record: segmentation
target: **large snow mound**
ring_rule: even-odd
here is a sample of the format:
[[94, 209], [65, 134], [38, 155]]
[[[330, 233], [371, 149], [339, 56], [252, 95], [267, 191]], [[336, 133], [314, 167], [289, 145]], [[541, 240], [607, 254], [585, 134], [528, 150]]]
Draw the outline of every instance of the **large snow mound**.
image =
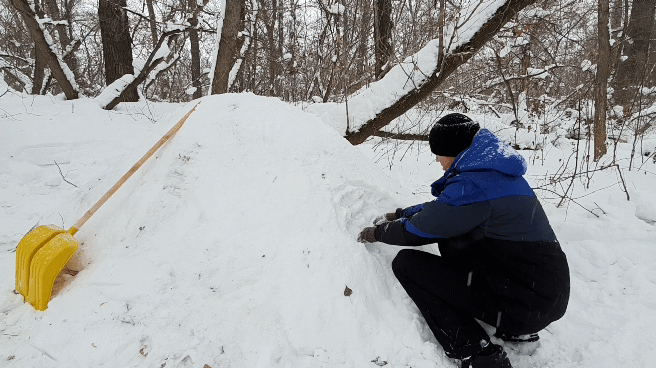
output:
[[[440, 361], [439, 350], [431, 341], [409, 299], [396, 283], [389, 266], [394, 248], [365, 247], [355, 241], [357, 233], [379, 213], [394, 209], [404, 196], [397, 185], [331, 128], [312, 116], [275, 99], [244, 94], [206, 97], [182, 128], [75, 236], [83, 243], [69, 266], [81, 272], [59, 281], [48, 309], [43, 314], [20, 302], [21, 296], [6, 296], [12, 325], [22, 332], [13, 340], [16, 350], [9, 366], [164, 366], [222, 366], [244, 367], [273, 366], [289, 367], [330, 365], [365, 366], [375, 360], [399, 363]], [[103, 192], [71, 198], [80, 216]], [[347, 286], [353, 294], [345, 296]], [[74, 218], [66, 218], [69, 227]], [[110, 174], [118, 179], [121, 172]]]

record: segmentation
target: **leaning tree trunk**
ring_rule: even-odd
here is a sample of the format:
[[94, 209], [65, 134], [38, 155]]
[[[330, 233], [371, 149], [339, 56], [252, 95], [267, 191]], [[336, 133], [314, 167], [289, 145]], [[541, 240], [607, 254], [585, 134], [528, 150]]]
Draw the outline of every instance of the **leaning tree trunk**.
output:
[[[65, 62], [76, 76], [78, 75], [78, 62], [73, 52], [66, 53], [67, 49], [73, 47], [71, 37], [69, 37], [67, 26], [60, 23], [55, 26], [59, 39], [61, 47], [64, 53], [63, 57]], [[64, 18], [59, 10], [56, 0], [45, 0], [44, 3], [46, 9], [51, 18], [56, 21], [64, 20]], [[69, 24], [70, 28], [73, 25]]]
[[241, 12], [244, 5], [244, 0], [225, 0], [226, 6], [216, 60], [215, 68], [213, 74], [211, 89], [211, 94], [219, 94], [226, 93], [228, 89], [229, 76], [236, 57], [237, 36], [240, 29]]
[[[105, 70], [105, 81], [108, 86], [121, 77], [126, 74], [134, 74], [131, 38], [129, 31], [129, 27], [128, 18], [125, 10], [126, 4], [126, 0], [99, 0], [98, 7], [98, 12], [103, 49], [103, 54]], [[139, 100], [138, 94], [136, 88], [123, 96], [122, 102], [135, 102]]]
[[12, 0], [12, 4], [19, 12], [35, 44], [36, 53], [38, 53], [43, 61], [49, 66], [52, 74], [59, 84], [67, 99], [78, 99], [78, 93], [72, 73], [58, 54], [54, 50], [53, 46], [48, 41], [34, 11], [29, 5], [27, 0]]
[[[121, 102], [126, 101], [128, 95], [136, 92], [138, 86], [146, 80], [150, 78], [156, 79], [159, 72], [166, 70], [166, 68], [159, 68], [158, 66], [167, 60], [173, 59], [173, 46], [175, 40], [182, 31], [178, 29], [174, 29], [165, 32], [160, 36], [158, 40], [140, 72], [128, 83], [111, 92], [118, 92], [118, 95], [114, 96], [103, 108], [107, 110], [111, 110]], [[163, 43], [167, 43], [168, 55], [161, 52]], [[176, 61], [166, 61], [170, 66]], [[113, 88], [113, 86], [109, 86], [106, 88]]]
[[[464, 64], [511, 19], [522, 9], [536, 1], [534, 0], [506, 0], [505, 2], [489, 1], [495, 4], [482, 5], [479, 9], [489, 10], [491, 6], [498, 4], [498, 8], [484, 23], [464, 24], [463, 27], [474, 27], [478, 29], [467, 42], [461, 44], [446, 53], [444, 59], [428, 67], [422, 65], [422, 69], [417, 72], [412, 70], [420, 65], [407, 65], [411, 72], [413, 80], [407, 80], [397, 86], [398, 92], [382, 105], [378, 111], [374, 111], [375, 116], [366, 120], [360, 124], [360, 120], [354, 120], [354, 114], [349, 114], [349, 119], [357, 123], [358, 131], [347, 131], [345, 136], [349, 142], [355, 145], [362, 143], [375, 133], [424, 99], [446, 80], [457, 68]], [[356, 101], [364, 106], [371, 103], [366, 101], [369, 97], [373, 98], [377, 95], [389, 96], [387, 78], [393, 80], [399, 77], [399, 73], [394, 74], [392, 69], [380, 82], [373, 83], [366, 91], [359, 91], [357, 96], [362, 102]], [[349, 106], [353, 106], [356, 102], [355, 98], [349, 98]], [[416, 58], [424, 57], [423, 55], [415, 54]], [[400, 73], [409, 73], [407, 69]], [[364, 107], [361, 111], [369, 111]], [[341, 104], [336, 108], [342, 108]], [[438, 47], [437, 42], [434, 47]]]

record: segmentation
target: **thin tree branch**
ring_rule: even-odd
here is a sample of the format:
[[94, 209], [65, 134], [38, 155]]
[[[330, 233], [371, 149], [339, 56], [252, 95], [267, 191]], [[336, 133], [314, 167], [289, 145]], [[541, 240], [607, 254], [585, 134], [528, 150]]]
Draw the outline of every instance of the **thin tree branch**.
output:
[[77, 188], [78, 188], [78, 186], [74, 184], [67, 180], [65, 176], [63, 174], [61, 169], [59, 165], [55, 160], [54, 162], [55, 164], [58, 168], [60, 174], [63, 180], [67, 183]]
[[378, 131], [371, 135], [384, 138], [391, 139], [403, 140], [422, 141], [429, 141], [429, 137], [426, 135], [418, 134], [398, 133], [394, 133], [382, 131]]

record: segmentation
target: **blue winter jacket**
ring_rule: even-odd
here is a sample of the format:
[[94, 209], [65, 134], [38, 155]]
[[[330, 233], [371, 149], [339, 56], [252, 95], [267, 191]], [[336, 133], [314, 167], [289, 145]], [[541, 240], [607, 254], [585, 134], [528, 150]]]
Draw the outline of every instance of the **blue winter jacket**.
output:
[[475, 136], [470, 147], [459, 154], [452, 165], [441, 178], [431, 185], [435, 200], [396, 211], [400, 219], [377, 226], [375, 234], [376, 241], [405, 246], [416, 246], [437, 242], [442, 256], [453, 261], [454, 266], [473, 271], [474, 279], [472, 286], [481, 304], [493, 309], [490, 313], [502, 311], [517, 324], [525, 326], [527, 331], [542, 328], [564, 314], [569, 296], [569, 271], [567, 262], [540, 202], [522, 175], [527, 171], [526, 161], [516, 151], [503, 143], [487, 129], [481, 129]]

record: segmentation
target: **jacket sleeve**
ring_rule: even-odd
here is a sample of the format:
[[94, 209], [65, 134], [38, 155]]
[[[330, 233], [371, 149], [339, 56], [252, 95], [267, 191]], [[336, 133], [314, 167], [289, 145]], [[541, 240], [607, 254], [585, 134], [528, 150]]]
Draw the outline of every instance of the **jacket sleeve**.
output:
[[375, 235], [377, 241], [395, 245], [408, 246], [418, 246], [436, 242], [440, 239], [457, 237], [466, 234], [481, 225], [491, 214], [491, 206], [489, 201], [485, 200], [482, 192], [467, 180], [457, 179], [448, 185], [436, 200], [398, 211], [403, 213], [403, 217], [398, 220], [380, 225], [376, 228]]
[[450, 238], [462, 235], [472, 230], [483, 223], [491, 215], [491, 206], [488, 201], [484, 201], [471, 204], [458, 206], [446, 204], [437, 200], [426, 203], [422, 210], [411, 218], [405, 221], [405, 230], [418, 236], [426, 238]]
[[395, 212], [398, 219], [399, 218], [409, 218], [411, 217], [422, 209], [425, 203], [421, 203], [416, 205], [405, 208], [397, 208]]
[[419, 246], [437, 242], [437, 239], [431, 238], [425, 238], [406, 231], [404, 223], [406, 219], [399, 219], [394, 221], [385, 223], [377, 226], [374, 232], [374, 236], [377, 241], [392, 245], [405, 246]]

